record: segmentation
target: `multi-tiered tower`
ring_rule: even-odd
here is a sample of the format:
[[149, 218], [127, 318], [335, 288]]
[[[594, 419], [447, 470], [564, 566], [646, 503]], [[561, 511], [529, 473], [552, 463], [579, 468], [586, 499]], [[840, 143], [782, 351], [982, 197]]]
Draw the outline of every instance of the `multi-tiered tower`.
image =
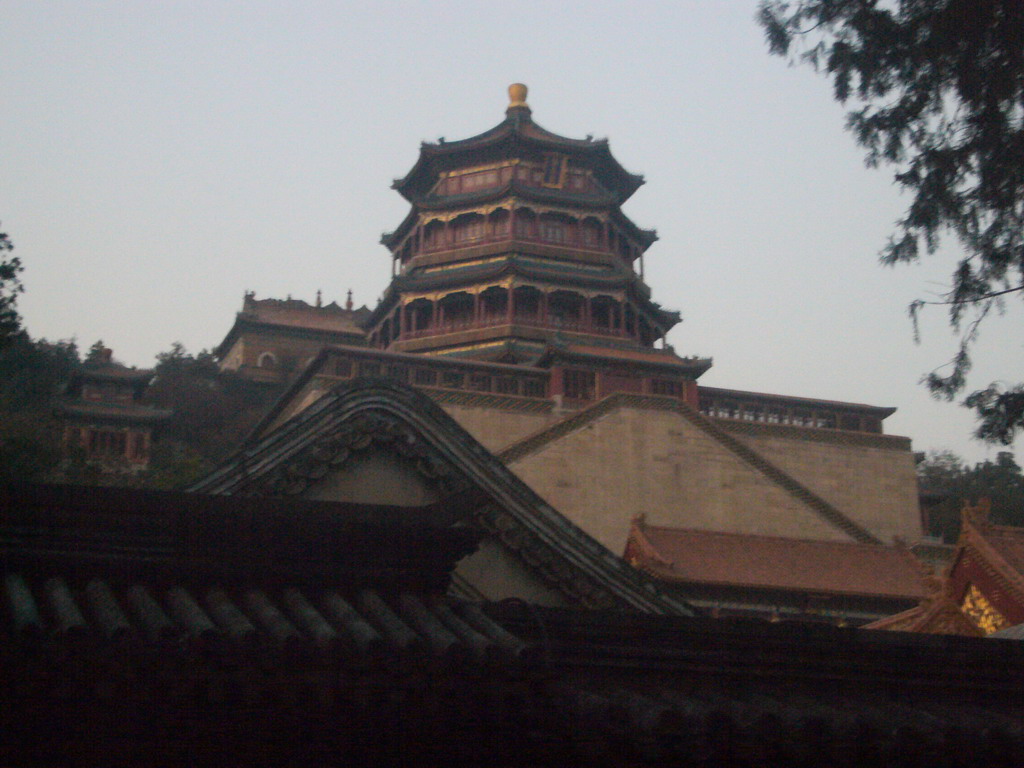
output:
[[614, 390], [641, 391], [644, 368], [667, 374], [656, 386], [664, 394], [679, 394], [711, 364], [707, 359], [682, 359], [665, 347], [664, 336], [681, 318], [653, 302], [643, 278], [643, 254], [657, 238], [655, 231], [638, 228], [620, 209], [644, 179], [625, 170], [611, 154], [606, 140], [570, 139], [550, 132], [533, 122], [524, 84], [513, 84], [505, 119], [492, 129], [466, 140], [423, 144], [415, 167], [393, 185], [411, 204], [411, 210], [397, 229], [381, 238], [393, 257], [393, 280], [368, 323], [370, 346], [394, 352], [422, 353], [554, 369], [570, 361], [583, 364], [572, 381], [562, 382], [567, 396], [591, 400], [595, 385], [605, 394]]

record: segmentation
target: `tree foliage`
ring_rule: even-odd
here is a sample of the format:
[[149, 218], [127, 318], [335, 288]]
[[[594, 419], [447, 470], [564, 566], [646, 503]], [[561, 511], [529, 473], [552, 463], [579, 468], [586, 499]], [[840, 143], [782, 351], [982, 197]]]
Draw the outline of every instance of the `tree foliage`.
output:
[[1011, 452], [999, 452], [995, 461], [984, 461], [969, 468], [958, 455], [950, 451], [933, 452], [921, 457], [917, 469], [919, 483], [923, 493], [932, 500], [927, 521], [928, 533], [941, 538], [948, 543], [955, 542], [959, 534], [961, 510], [966, 503], [977, 504], [983, 497], [991, 503], [990, 520], [998, 524], [1024, 526], [1024, 475]]
[[79, 362], [77, 348], [73, 341], [50, 342], [44, 339], [34, 341], [22, 330], [12, 336], [0, 350], [0, 480], [56, 479], [56, 473], [61, 457], [61, 424], [54, 414], [54, 400], [69, 379]]
[[17, 311], [16, 304], [17, 296], [24, 290], [19, 277], [23, 269], [19, 259], [10, 255], [14, 247], [7, 234], [0, 231], [0, 349], [9, 344], [20, 328], [20, 318]]
[[[809, 63], [831, 77], [835, 99], [850, 106], [848, 127], [865, 150], [868, 166], [894, 165], [896, 184], [910, 195], [910, 204], [880, 256], [885, 264], [912, 262], [935, 251], [943, 234], [955, 235], [965, 254], [955, 266], [948, 291], [936, 301], [915, 300], [909, 308], [913, 319], [927, 303], [945, 304], [952, 326], [962, 334], [959, 349], [950, 364], [927, 375], [924, 381], [934, 394], [951, 398], [964, 390], [971, 365], [971, 348], [982, 320], [1008, 296], [1024, 294], [1024, 1], [1010, 0], [762, 0], [758, 16], [772, 53]], [[1024, 423], [1024, 384], [994, 384], [969, 396], [965, 402], [980, 418], [977, 436], [1008, 445]]]
[[145, 396], [146, 402], [173, 411], [170, 420], [161, 427], [158, 439], [154, 445], [150, 474], [142, 479], [149, 485], [160, 487], [177, 487], [197, 478], [211, 469], [240, 444], [267, 407], [280, 392], [279, 388], [252, 382], [229, 372], [220, 372], [213, 354], [204, 350], [193, 356], [180, 342], [175, 342], [170, 349], [156, 356], [155, 377]]
[[107, 348], [101, 339], [93, 343], [87, 350], [82, 363], [88, 365], [97, 365], [104, 362]]

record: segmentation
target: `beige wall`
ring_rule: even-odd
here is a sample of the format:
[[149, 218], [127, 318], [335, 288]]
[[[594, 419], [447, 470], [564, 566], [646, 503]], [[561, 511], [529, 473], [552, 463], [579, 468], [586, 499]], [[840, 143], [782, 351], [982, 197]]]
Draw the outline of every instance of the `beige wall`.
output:
[[788, 437], [765, 430], [762, 434], [734, 434], [741, 440], [824, 499], [888, 544], [898, 535], [911, 543], [920, 539], [922, 534], [918, 502], [915, 463], [908, 443], [893, 439], [887, 440], [891, 447], [870, 444], [871, 438], [862, 439], [860, 446], [855, 438], [846, 444]]
[[441, 403], [441, 407], [458, 423], [489, 451], [496, 452], [544, 428], [558, 420], [550, 411], [541, 413], [506, 410], [449, 403]]
[[676, 412], [622, 407], [510, 464], [511, 468], [548, 502], [618, 555], [623, 551], [632, 516], [644, 512], [650, 524], [802, 538], [849, 541], [849, 537]]
[[414, 468], [410, 460], [395, 456], [383, 449], [374, 446], [351, 456], [340, 468], [333, 471], [321, 480], [313, 482], [304, 494], [305, 498], [316, 500], [400, 506], [424, 506], [441, 500], [439, 494]]

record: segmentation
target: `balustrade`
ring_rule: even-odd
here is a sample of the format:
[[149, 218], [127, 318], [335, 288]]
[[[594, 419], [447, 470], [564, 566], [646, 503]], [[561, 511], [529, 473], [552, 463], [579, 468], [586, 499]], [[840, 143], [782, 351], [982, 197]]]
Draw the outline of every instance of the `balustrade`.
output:
[[526, 233], [521, 231], [513, 234], [506, 231], [501, 233], [450, 240], [443, 236], [424, 240], [417, 250], [417, 254], [430, 254], [445, 251], [513, 241], [518, 241], [573, 248], [585, 251], [604, 253], [611, 253], [610, 249], [600, 243], [581, 238], [569, 236], [561, 239], [543, 237], [540, 233]]
[[395, 340], [410, 340], [470, 330], [513, 324], [549, 330], [559, 330], [605, 336], [624, 337], [629, 335], [627, 330], [611, 327], [588, 324], [584, 321], [552, 317], [545, 318], [539, 313], [515, 313], [511, 319], [506, 311], [482, 314], [477, 318], [469, 318], [439, 322], [417, 329], [404, 329]]

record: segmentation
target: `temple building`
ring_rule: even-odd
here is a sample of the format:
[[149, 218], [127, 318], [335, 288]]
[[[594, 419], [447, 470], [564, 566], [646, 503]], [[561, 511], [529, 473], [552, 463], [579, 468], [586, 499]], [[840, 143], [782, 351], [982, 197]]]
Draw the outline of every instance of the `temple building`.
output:
[[140, 400], [153, 377], [153, 370], [130, 368], [114, 361], [111, 349], [104, 349], [100, 361], [83, 363], [73, 375], [56, 407], [56, 412], [64, 424], [62, 444], [65, 460], [80, 461], [109, 473], [133, 473], [147, 469], [155, 430], [172, 415], [170, 411], [143, 404]]
[[[222, 366], [253, 377], [266, 376], [261, 361], [296, 360], [284, 393], [255, 429], [248, 446], [266, 446], [297, 422], [310, 438], [321, 430], [307, 421], [324, 398], [362, 380], [384, 381], [417, 390], [435, 403], [474, 441], [485, 451], [573, 530], [583, 532], [616, 556], [624, 555], [632, 520], [641, 513], [652, 527], [888, 548], [898, 539], [914, 544], [922, 535], [914, 461], [909, 438], [885, 434], [884, 421], [894, 408], [701, 386], [699, 379], [711, 366], [711, 359], [677, 354], [664, 338], [681, 317], [656, 303], [644, 278], [644, 260], [657, 234], [637, 227], [621, 208], [644, 181], [617, 163], [606, 140], [565, 138], [534, 123], [524, 85], [513, 85], [504, 119], [491, 129], [465, 140], [422, 144], [416, 165], [393, 186], [411, 205], [403, 221], [382, 239], [392, 263], [392, 278], [378, 306], [360, 316], [347, 306], [347, 337], [330, 340], [296, 314], [287, 332], [262, 316], [285, 303], [251, 298], [218, 351]], [[246, 459], [226, 476], [196, 485], [202, 491], [231, 492], [247, 486], [252, 463]], [[917, 599], [916, 587], [898, 594], [895, 611]], [[492, 584], [477, 587], [486, 598], [512, 594]]]
[[271, 383], [283, 382], [308, 362], [327, 344], [360, 345], [366, 342], [362, 327], [371, 312], [365, 307], [353, 309], [350, 291], [344, 308], [335, 302], [323, 306], [319, 290], [314, 306], [298, 299], [256, 299], [255, 293], [247, 291], [243, 298], [243, 305], [228, 333], [214, 351], [220, 362], [220, 369], [234, 371], [252, 380]]

